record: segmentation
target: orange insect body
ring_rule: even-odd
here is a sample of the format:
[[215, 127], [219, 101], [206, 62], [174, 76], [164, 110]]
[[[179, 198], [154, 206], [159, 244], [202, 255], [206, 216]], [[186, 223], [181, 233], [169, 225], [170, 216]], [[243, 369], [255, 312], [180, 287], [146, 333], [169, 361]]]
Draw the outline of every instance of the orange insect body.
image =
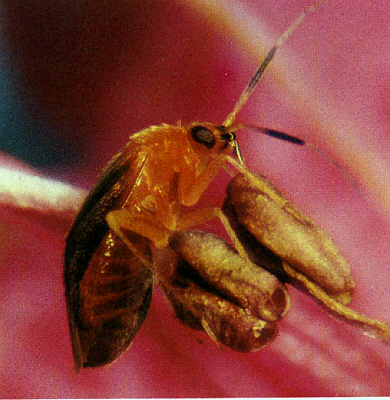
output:
[[157, 246], [163, 247], [167, 246], [167, 238], [164, 240], [156, 236], [156, 230], [164, 237], [164, 230], [171, 231], [177, 230], [180, 225], [180, 205], [189, 206], [196, 204], [202, 193], [218, 172], [225, 161], [224, 154], [231, 154], [236, 146], [235, 136], [222, 127], [207, 123], [202, 124], [193, 123], [185, 127], [165, 124], [158, 126], [153, 126], [139, 132], [131, 137], [120, 158], [132, 158], [135, 153], [136, 157], [130, 173], [134, 174], [138, 168], [136, 179], [123, 204], [124, 208], [137, 219], [144, 219], [145, 225], [142, 231], [143, 236], [148, 225], [153, 228], [150, 233], [151, 238]]
[[104, 171], [98, 183], [85, 202], [68, 235], [65, 253], [65, 282], [71, 334], [76, 367], [101, 365], [114, 360], [126, 349], [142, 324], [149, 306], [152, 284], [151, 243], [160, 248], [167, 247], [171, 232], [201, 221], [212, 219], [216, 216], [210, 212], [194, 214], [195, 219], [180, 215], [180, 206], [197, 204], [198, 199], [225, 161], [225, 154], [232, 154], [236, 145], [235, 136], [222, 127], [211, 124], [193, 123], [186, 127], [168, 125], [152, 126], [132, 136], [123, 151], [113, 158]]

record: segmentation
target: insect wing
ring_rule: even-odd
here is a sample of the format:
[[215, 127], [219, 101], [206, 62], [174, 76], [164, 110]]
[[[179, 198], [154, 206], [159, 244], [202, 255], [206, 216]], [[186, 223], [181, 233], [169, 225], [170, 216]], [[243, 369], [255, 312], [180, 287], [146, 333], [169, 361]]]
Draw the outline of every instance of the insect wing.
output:
[[[146, 157], [135, 145], [129, 142], [125, 150], [117, 155], [107, 166], [98, 182], [87, 198], [66, 239], [64, 279], [69, 323], [76, 371], [83, 367], [104, 365], [114, 360], [125, 351], [140, 328], [146, 316], [149, 307], [152, 291], [152, 273], [142, 265], [119, 238], [110, 230], [105, 218], [110, 211], [121, 208], [128, 202], [140, 176]], [[148, 240], [138, 235], [132, 235], [132, 241], [139, 251], [151, 258], [150, 244]]]

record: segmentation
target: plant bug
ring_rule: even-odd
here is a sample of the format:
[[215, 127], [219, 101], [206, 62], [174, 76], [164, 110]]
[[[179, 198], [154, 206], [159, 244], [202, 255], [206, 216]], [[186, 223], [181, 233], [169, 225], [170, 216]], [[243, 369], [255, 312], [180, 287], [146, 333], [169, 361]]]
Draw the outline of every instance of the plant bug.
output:
[[[222, 124], [194, 122], [186, 126], [164, 124], [147, 128], [131, 136], [125, 148], [111, 160], [88, 197], [67, 236], [64, 275], [69, 323], [76, 369], [105, 365], [113, 361], [127, 349], [143, 323], [150, 304], [154, 279], [159, 281], [177, 317], [191, 328], [205, 330], [214, 341], [240, 351], [258, 350], [268, 344], [277, 334], [276, 321], [288, 312], [289, 302], [285, 282], [299, 286], [321, 301], [328, 310], [388, 340], [390, 327], [377, 321], [360, 316], [345, 306], [351, 299], [354, 285], [348, 265], [332, 241], [313, 223], [292, 206], [267, 180], [252, 173], [246, 168], [234, 133], [246, 126], [234, 123], [237, 114], [248, 99], [278, 48], [298, 26], [307, 13], [316, 8], [316, 4], [305, 9], [277, 41], [244, 90], [234, 108]], [[244, 178], [243, 182], [232, 179], [224, 208], [212, 207], [184, 213], [183, 206], [194, 206], [221, 169], [234, 167]], [[215, 218], [220, 219], [233, 242], [235, 249], [217, 237], [205, 235], [188, 229]], [[300, 139], [269, 129], [255, 128], [265, 134], [303, 145]]]

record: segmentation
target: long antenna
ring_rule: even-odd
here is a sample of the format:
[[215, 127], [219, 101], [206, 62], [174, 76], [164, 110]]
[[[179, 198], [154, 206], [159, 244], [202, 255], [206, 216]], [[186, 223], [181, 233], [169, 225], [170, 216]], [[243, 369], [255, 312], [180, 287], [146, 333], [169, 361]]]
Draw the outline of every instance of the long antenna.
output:
[[315, 3], [305, 8], [293, 22], [278, 39], [261, 64], [250, 81], [241, 94], [240, 98], [235, 105], [232, 111], [228, 115], [224, 122], [223, 122], [222, 126], [227, 127], [231, 126], [234, 122], [237, 114], [241, 109], [246, 102], [256, 86], [262, 76], [268, 65], [273, 58], [277, 50], [283, 43], [296, 29], [301, 23], [306, 16], [308, 14], [313, 11], [319, 6], [328, 0], [324, 0]]

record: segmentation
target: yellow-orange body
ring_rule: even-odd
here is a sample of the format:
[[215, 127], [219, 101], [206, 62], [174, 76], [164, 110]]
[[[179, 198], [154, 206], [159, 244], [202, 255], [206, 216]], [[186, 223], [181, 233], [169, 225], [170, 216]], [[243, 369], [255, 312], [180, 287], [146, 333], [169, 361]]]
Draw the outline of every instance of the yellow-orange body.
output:
[[188, 215], [180, 213], [181, 205], [194, 205], [226, 160], [226, 154], [231, 154], [236, 146], [235, 135], [214, 124], [202, 124], [194, 123], [186, 127], [169, 125], [152, 126], [133, 135], [124, 149], [112, 159], [103, 172], [100, 179], [86, 200], [68, 235], [65, 253], [65, 271], [64, 275], [69, 319], [76, 370], [84, 366], [95, 366], [105, 364], [117, 358], [127, 347], [139, 329], [146, 315], [151, 296], [154, 272], [151, 261], [151, 245], [167, 247], [170, 232], [182, 229], [215, 217], [213, 210], [206, 210]]
[[[150, 238], [156, 244], [165, 247], [167, 238], [163, 239], [164, 230], [171, 231], [180, 229], [181, 225], [187, 223], [181, 220], [180, 205], [190, 206], [196, 204], [201, 195], [226, 161], [225, 155], [231, 154], [236, 146], [234, 134], [228, 133], [225, 129], [214, 124], [206, 123], [193, 123], [188, 126], [177, 126], [165, 124], [158, 126], [152, 126], [133, 135], [123, 151], [118, 157], [126, 162], [126, 157], [132, 161], [130, 187], [122, 206], [137, 220], [139, 224], [145, 223], [142, 229], [142, 234], [151, 226]], [[200, 132], [208, 136], [198, 138]], [[194, 132], [198, 132], [197, 139], [194, 139]], [[133, 221], [132, 230], [136, 229]], [[157, 230], [161, 236], [157, 236]]]

